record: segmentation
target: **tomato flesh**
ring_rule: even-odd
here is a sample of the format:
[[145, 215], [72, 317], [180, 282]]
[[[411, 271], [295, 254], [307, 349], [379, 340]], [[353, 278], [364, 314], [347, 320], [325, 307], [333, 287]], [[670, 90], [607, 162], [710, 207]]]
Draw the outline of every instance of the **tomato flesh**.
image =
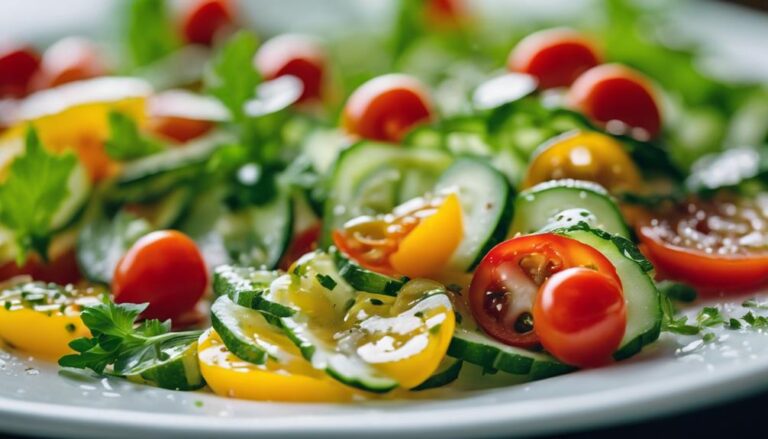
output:
[[218, 33], [234, 24], [232, 7], [230, 1], [226, 0], [199, 0], [187, 10], [182, 22], [182, 30], [185, 40], [189, 43], [205, 45], [212, 45]]
[[554, 274], [572, 267], [588, 267], [606, 275], [621, 285], [618, 275], [610, 261], [598, 251], [587, 245], [560, 235], [548, 233], [516, 237], [497, 245], [481, 261], [470, 283], [469, 302], [470, 309], [479, 326], [492, 337], [506, 344], [530, 349], [538, 347], [540, 343], [535, 318], [532, 314], [533, 305], [543, 284]]
[[165, 319], [178, 317], [193, 309], [206, 290], [208, 279], [207, 269], [202, 256], [194, 241], [182, 233], [174, 231], [156, 231], [142, 237], [132, 246], [119, 262], [115, 270], [111, 289], [117, 303], [150, 303], [143, 317]]
[[661, 129], [662, 122], [659, 102], [654, 89], [649, 80], [638, 72], [619, 64], [607, 64], [595, 67], [583, 73], [573, 84], [569, 92], [568, 99], [570, 105], [578, 109], [597, 123], [603, 124], [609, 131], [632, 136], [641, 140], [647, 140], [657, 136]]
[[582, 73], [599, 64], [601, 60], [593, 42], [579, 32], [570, 29], [556, 28], [533, 33], [522, 40], [517, 44], [510, 54], [507, 63], [509, 70], [528, 74], [537, 78], [540, 88], [545, 89], [570, 86]]
[[326, 67], [326, 56], [324, 48], [310, 36], [286, 34], [275, 37], [264, 43], [259, 49], [254, 59], [255, 66], [266, 80], [271, 80], [286, 75], [293, 75], [302, 82], [304, 88], [298, 102], [322, 99], [323, 87], [325, 81]]
[[568, 364], [582, 368], [598, 366], [612, 362], [612, 355], [620, 345], [626, 328], [626, 307], [621, 286], [611, 276], [589, 268], [573, 267], [553, 274], [542, 286], [533, 307], [533, 319], [536, 323], [536, 331], [544, 348], [558, 359]]
[[30, 47], [12, 44], [0, 45], [0, 98], [7, 97], [20, 98], [26, 95], [29, 90], [29, 86], [33, 77], [38, 70], [40, 65], [40, 56], [34, 49]]
[[365, 139], [392, 142], [399, 142], [409, 130], [418, 124], [428, 122], [432, 117], [432, 105], [424, 86], [416, 79], [406, 75], [398, 74], [387, 74], [373, 79], [360, 86], [350, 97], [345, 106], [342, 117], [343, 126], [348, 133]]
[[42, 262], [36, 254], [31, 254], [24, 265], [20, 267], [14, 262], [9, 262], [0, 266], [0, 282], [21, 275], [27, 275], [38, 281], [49, 282], [55, 283], [61, 285], [74, 284], [80, 281], [82, 277], [78, 267], [75, 250], [70, 249], [56, 256], [47, 262]]
[[727, 194], [719, 194], [714, 199], [707, 201], [693, 199], [675, 206], [670, 210], [656, 213], [639, 224], [636, 229], [642, 244], [641, 248], [658, 268], [659, 276], [684, 281], [699, 288], [702, 292], [741, 291], [760, 287], [768, 284], [768, 194], [761, 194], [751, 199], [734, 197]]
[[70, 82], [98, 77], [106, 74], [107, 70], [102, 61], [102, 56], [92, 42], [83, 38], [75, 37], [69, 37], [58, 41], [47, 49], [43, 54], [41, 68], [38, 74], [34, 77], [32, 86], [35, 90], [39, 90], [57, 86]]

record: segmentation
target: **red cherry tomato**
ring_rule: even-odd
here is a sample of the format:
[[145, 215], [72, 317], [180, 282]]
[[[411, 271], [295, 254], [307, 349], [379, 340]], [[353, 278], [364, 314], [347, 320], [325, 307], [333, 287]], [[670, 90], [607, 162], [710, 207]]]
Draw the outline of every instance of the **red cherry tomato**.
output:
[[621, 286], [610, 275], [585, 267], [574, 267], [555, 273], [542, 285], [533, 307], [533, 318], [538, 336], [544, 348], [559, 360], [567, 364], [579, 367], [594, 367], [609, 363], [612, 359], [612, 355], [620, 345], [626, 328], [626, 307]]
[[[656, 92], [648, 79], [640, 73], [622, 65], [614, 64], [608, 64], [595, 67], [583, 73], [573, 84], [568, 95], [569, 104], [582, 112], [596, 122], [605, 125], [609, 131], [625, 133], [642, 140], [647, 140], [658, 135], [662, 124], [660, 107]], [[612, 126], [618, 122], [618, 126]]]
[[207, 45], [212, 45], [218, 33], [234, 24], [234, 16], [231, 2], [227, 0], [198, 0], [190, 7], [185, 12], [182, 22], [182, 32], [185, 39], [188, 43]]
[[103, 57], [93, 43], [86, 39], [78, 37], [69, 37], [58, 41], [45, 51], [42, 58], [41, 68], [32, 80], [32, 87], [36, 90], [44, 89], [75, 81], [106, 75], [107, 70], [103, 62]]
[[299, 233], [295, 236], [286, 253], [283, 257], [279, 265], [280, 269], [287, 271], [293, 263], [306, 254], [316, 249], [322, 228], [321, 223], [317, 223]]
[[418, 124], [428, 122], [433, 116], [431, 101], [425, 88], [420, 82], [413, 77], [401, 74], [387, 74], [368, 81], [355, 90], [349, 98], [345, 106], [342, 117], [344, 127], [348, 133], [367, 139], [394, 142], [399, 142], [408, 131]]
[[528, 74], [537, 78], [540, 88], [544, 89], [569, 86], [585, 71], [601, 63], [601, 57], [598, 53], [594, 43], [584, 35], [574, 30], [563, 28], [555, 28], [534, 33], [521, 40], [510, 53], [507, 63], [509, 70]]
[[257, 69], [266, 80], [271, 80], [286, 75], [296, 76], [302, 82], [304, 89], [299, 102], [321, 99], [325, 81], [327, 58], [325, 51], [321, 44], [311, 37], [297, 34], [285, 34], [270, 39], [261, 46], [255, 56], [254, 63]]
[[425, 16], [427, 23], [438, 29], [452, 29], [461, 26], [468, 16], [467, 6], [463, 0], [428, 0], [425, 5]]
[[9, 262], [0, 266], [0, 282], [20, 275], [27, 275], [39, 281], [56, 283], [62, 285], [78, 283], [81, 279], [81, 275], [77, 263], [75, 249], [70, 249], [54, 257], [46, 263], [40, 260], [38, 256], [34, 254], [30, 255], [24, 265], [20, 267], [14, 262]]
[[14, 44], [0, 44], [0, 98], [7, 97], [20, 98], [28, 93], [31, 79], [38, 70], [40, 65], [40, 56], [33, 48]]
[[156, 231], [142, 237], [128, 250], [116, 267], [112, 283], [112, 290], [116, 303], [150, 303], [143, 316], [149, 318], [169, 319], [177, 317], [193, 309], [206, 290], [208, 278], [206, 266], [202, 256], [194, 241], [182, 233], [174, 231]]
[[608, 259], [595, 249], [578, 241], [555, 234], [545, 233], [513, 238], [495, 246], [481, 261], [470, 284], [469, 297], [470, 309], [479, 326], [489, 335], [506, 344], [526, 348], [534, 348], [539, 345], [538, 324], [532, 314], [533, 305], [542, 285], [549, 278], [556, 273], [572, 267], [588, 267], [614, 279], [617, 284], [621, 283], [614, 267]]
[[149, 119], [147, 129], [151, 132], [169, 140], [180, 143], [184, 143], [208, 133], [214, 127], [213, 123], [208, 121], [191, 119], [173, 116], [159, 116]]
[[768, 234], [764, 225], [768, 223], [768, 195], [759, 195], [753, 199], [739, 198], [726, 194], [720, 194], [710, 201], [690, 200], [665, 211], [656, 212], [639, 224], [636, 229], [643, 250], [656, 267], [660, 276], [683, 281], [697, 287], [702, 293], [737, 292], [768, 286]]

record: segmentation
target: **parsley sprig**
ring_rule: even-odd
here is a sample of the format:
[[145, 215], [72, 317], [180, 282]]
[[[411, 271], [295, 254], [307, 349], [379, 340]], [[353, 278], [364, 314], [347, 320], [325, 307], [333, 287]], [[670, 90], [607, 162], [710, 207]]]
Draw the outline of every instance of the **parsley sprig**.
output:
[[144, 136], [140, 133], [135, 121], [129, 116], [123, 113], [115, 111], [111, 111], [108, 116], [110, 131], [110, 135], [105, 144], [105, 150], [110, 157], [117, 160], [132, 160], [159, 152], [163, 150], [162, 144], [158, 141]]

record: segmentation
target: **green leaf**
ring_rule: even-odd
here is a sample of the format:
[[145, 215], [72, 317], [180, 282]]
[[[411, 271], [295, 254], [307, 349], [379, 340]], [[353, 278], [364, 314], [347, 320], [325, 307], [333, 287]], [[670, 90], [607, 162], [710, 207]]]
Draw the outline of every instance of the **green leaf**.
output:
[[14, 231], [20, 250], [17, 259], [17, 264], [22, 265], [26, 260], [28, 250], [36, 250], [43, 258], [47, 258], [47, 249], [52, 231], [52, 218], [69, 194], [68, 181], [77, 163], [76, 157], [70, 153], [59, 155], [49, 154], [44, 148], [34, 128], [27, 130], [25, 153], [14, 160], [10, 167], [7, 179], [0, 186], [0, 222]]
[[117, 337], [125, 337], [133, 332], [133, 327], [136, 320], [141, 313], [147, 308], [148, 304], [117, 304], [107, 301], [107, 302], [88, 307], [83, 310], [81, 317], [84, 324], [90, 329], [94, 336], [105, 335]]
[[245, 118], [244, 105], [247, 101], [255, 96], [257, 86], [261, 80], [260, 76], [253, 66], [253, 58], [258, 45], [258, 39], [253, 33], [246, 31], [240, 31], [229, 39], [212, 62], [207, 71], [204, 80], [206, 91], [224, 104], [230, 111], [235, 121], [241, 121]]
[[115, 111], [111, 111], [108, 116], [110, 131], [110, 135], [105, 144], [105, 149], [108, 155], [113, 159], [123, 161], [136, 159], [162, 151], [163, 147], [158, 141], [144, 137], [140, 133], [135, 121], [129, 115]]
[[164, 0], [132, 0], [128, 6], [127, 14], [126, 35], [126, 48], [133, 67], [144, 66], [169, 54], [179, 47], [180, 43], [177, 36], [177, 31], [173, 22], [169, 17], [167, 5]]

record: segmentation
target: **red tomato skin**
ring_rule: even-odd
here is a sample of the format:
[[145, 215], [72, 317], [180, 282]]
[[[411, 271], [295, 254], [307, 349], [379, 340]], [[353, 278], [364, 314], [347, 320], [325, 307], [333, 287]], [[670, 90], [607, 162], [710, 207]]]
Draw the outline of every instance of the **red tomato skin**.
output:
[[177, 143], [185, 143], [201, 136], [211, 131], [215, 125], [210, 121], [190, 119], [181, 117], [171, 116], [155, 116], [149, 119], [147, 130], [159, 136]]
[[316, 249], [320, 236], [322, 228], [322, 224], [318, 222], [305, 230], [295, 235], [288, 249], [280, 262], [279, 268], [287, 272], [291, 265], [304, 255]]
[[261, 46], [254, 57], [254, 64], [256, 68], [267, 81], [286, 75], [293, 75], [302, 82], [304, 89], [298, 102], [304, 102], [322, 99], [326, 73], [327, 57], [324, 49], [321, 44], [310, 37], [296, 34], [285, 34], [270, 39]]
[[496, 291], [501, 283], [500, 279], [505, 276], [505, 264], [518, 264], [521, 258], [534, 253], [544, 255], [549, 260], [558, 262], [561, 270], [580, 265], [589, 265], [612, 279], [620, 286], [621, 282], [614, 266], [602, 253], [583, 243], [557, 234], [543, 233], [512, 238], [495, 246], [480, 262], [471, 281], [468, 298], [470, 309], [479, 326], [492, 337], [506, 344], [530, 349], [539, 346], [538, 325], [534, 316], [534, 331], [522, 335], [502, 325], [486, 312], [485, 305], [487, 291]]
[[555, 28], [534, 33], [521, 40], [510, 53], [507, 64], [509, 70], [528, 74], [537, 78], [540, 88], [545, 89], [570, 86], [582, 73], [601, 63], [601, 58], [593, 42], [577, 31], [565, 28]]
[[23, 97], [28, 93], [31, 80], [40, 67], [40, 56], [32, 47], [19, 45], [11, 44], [0, 45], [0, 98], [6, 97], [17, 98]]
[[[619, 64], [605, 64], [593, 68], [585, 72], [573, 83], [567, 98], [569, 105], [579, 110], [594, 121], [601, 124], [606, 124], [612, 121], [618, 121], [627, 125], [630, 129], [629, 133], [638, 138], [643, 139], [655, 138], [659, 133], [662, 125], [662, 117], [657, 94], [649, 80], [638, 72]], [[640, 134], [636, 133], [637, 129], [641, 130]]]
[[401, 74], [387, 74], [375, 78], [365, 83], [352, 93], [345, 106], [342, 117], [342, 123], [346, 131], [352, 135], [366, 139], [398, 143], [410, 129], [419, 124], [428, 122], [433, 116], [432, 105], [425, 88], [419, 81], [412, 77]]
[[611, 276], [588, 268], [574, 267], [555, 273], [542, 285], [533, 309], [533, 316], [537, 332], [544, 348], [559, 360], [567, 364], [583, 368], [600, 366], [611, 362], [613, 353], [618, 349], [626, 329], [626, 306], [621, 287]]
[[188, 236], [176, 231], [156, 231], [144, 236], [137, 241], [120, 260], [116, 267], [112, 283], [112, 290], [116, 303], [149, 303], [149, 307], [142, 315], [146, 318], [168, 319], [177, 317], [193, 309], [205, 292], [208, 282], [207, 268], [197, 245]]
[[4, 281], [16, 276], [23, 275], [31, 276], [35, 280], [45, 282], [50, 282], [62, 285], [78, 283], [82, 278], [77, 263], [75, 250], [71, 249], [53, 258], [47, 263], [42, 262], [38, 256], [34, 254], [30, 255], [24, 265], [20, 267], [14, 262], [9, 262], [0, 266], [0, 282]]
[[213, 44], [217, 33], [222, 30], [234, 24], [232, 4], [227, 0], [199, 0], [187, 9], [182, 21], [182, 33], [185, 39], [189, 43], [210, 46]]
[[651, 226], [641, 225], [636, 228], [637, 234], [641, 242], [640, 249], [657, 268], [657, 277], [681, 281], [696, 287], [699, 292], [706, 296], [712, 296], [724, 292], [740, 293], [756, 290], [768, 284], [768, 256], [716, 256], [666, 243], [656, 237]]
[[439, 30], [450, 30], [459, 27], [465, 23], [468, 17], [468, 8], [464, 0], [427, 0], [425, 6], [425, 18], [427, 23]]
[[54, 87], [67, 83], [102, 76], [107, 73], [107, 69], [102, 60], [102, 56], [94, 44], [89, 40], [78, 37], [69, 37], [58, 41], [47, 49], [43, 54], [40, 69], [32, 81], [32, 89], [39, 90]]

